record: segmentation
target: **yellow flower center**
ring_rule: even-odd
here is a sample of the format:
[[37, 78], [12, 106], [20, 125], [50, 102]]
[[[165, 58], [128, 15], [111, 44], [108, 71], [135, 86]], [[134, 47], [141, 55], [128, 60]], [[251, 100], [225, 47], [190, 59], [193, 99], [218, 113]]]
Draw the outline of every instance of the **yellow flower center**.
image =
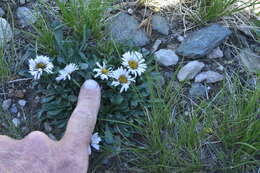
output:
[[102, 74], [108, 75], [109, 71], [108, 69], [103, 69], [101, 70]]
[[126, 76], [125, 75], [121, 75], [118, 80], [119, 80], [120, 83], [123, 84], [128, 82], [128, 80]]
[[38, 69], [45, 69], [46, 68], [46, 64], [41, 62], [37, 64], [36, 67]]
[[128, 62], [129, 66], [133, 69], [137, 69], [138, 67], [138, 62], [134, 60], [129, 60]]

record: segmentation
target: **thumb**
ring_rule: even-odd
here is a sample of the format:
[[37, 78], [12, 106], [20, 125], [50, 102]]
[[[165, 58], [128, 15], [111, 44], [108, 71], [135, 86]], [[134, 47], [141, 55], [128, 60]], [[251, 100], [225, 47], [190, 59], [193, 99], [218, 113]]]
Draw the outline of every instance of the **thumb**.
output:
[[86, 150], [86, 147], [89, 145], [91, 136], [95, 126], [100, 105], [100, 88], [98, 84], [98, 83], [93, 80], [86, 80], [81, 88], [79, 96], [77, 105], [70, 118], [67, 127], [65, 134], [61, 142], [63, 142], [67, 145], [74, 147], [74, 145], [81, 149], [81, 147]]

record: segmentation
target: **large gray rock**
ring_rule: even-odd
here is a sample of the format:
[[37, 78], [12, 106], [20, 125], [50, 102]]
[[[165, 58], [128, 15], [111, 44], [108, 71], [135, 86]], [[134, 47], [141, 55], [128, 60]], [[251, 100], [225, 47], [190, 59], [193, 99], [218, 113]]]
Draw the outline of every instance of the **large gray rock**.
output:
[[178, 73], [177, 77], [179, 81], [190, 80], [194, 78], [202, 69], [205, 65], [204, 63], [197, 61], [192, 61], [186, 64], [186, 65], [182, 67]]
[[207, 72], [202, 72], [195, 77], [195, 82], [200, 82], [205, 81], [207, 83], [213, 83], [218, 82], [224, 79], [223, 75], [220, 74], [216, 72], [212, 71], [205, 71]]
[[242, 49], [240, 52], [239, 56], [244, 65], [245, 65], [250, 72], [259, 72], [260, 70], [260, 56], [259, 56], [252, 51], [251, 49], [247, 48], [246, 49]]
[[156, 61], [157, 61], [161, 64], [165, 66], [169, 66], [177, 64], [179, 60], [179, 58], [175, 53], [173, 50], [167, 49], [160, 49], [159, 51], [155, 52], [155, 57]]
[[177, 50], [177, 52], [179, 55], [191, 58], [196, 58], [205, 56], [211, 52], [215, 48], [221, 44], [232, 32], [227, 28], [220, 26], [222, 25], [217, 24], [213, 24], [213, 25], [203, 28], [200, 30], [195, 32], [189, 37], [184, 40]]
[[10, 25], [5, 19], [0, 17], [0, 49], [3, 45], [4, 46], [5, 43], [11, 40], [13, 35], [12, 30]]
[[124, 13], [121, 13], [111, 19], [110, 20], [106, 27], [106, 29], [110, 36], [110, 38], [121, 43], [123, 43], [129, 45], [139, 46], [143, 46], [149, 43], [150, 40], [146, 34], [143, 29], [139, 28], [139, 23], [134, 17]]
[[19, 19], [19, 22], [23, 27], [28, 26], [35, 23], [37, 19], [37, 17], [35, 11], [32, 10], [26, 7], [21, 7], [17, 8], [16, 14], [18, 19]]
[[164, 35], [169, 35], [169, 31], [170, 29], [167, 21], [164, 17], [157, 15], [156, 15], [152, 17], [152, 26], [153, 30], [154, 30]]

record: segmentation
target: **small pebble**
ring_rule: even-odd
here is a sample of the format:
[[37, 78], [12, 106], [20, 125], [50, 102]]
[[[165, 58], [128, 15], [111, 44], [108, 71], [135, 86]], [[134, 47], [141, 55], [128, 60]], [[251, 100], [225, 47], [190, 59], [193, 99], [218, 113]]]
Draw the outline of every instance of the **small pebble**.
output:
[[24, 107], [26, 105], [27, 101], [22, 99], [23, 100], [19, 100], [18, 103], [21, 107]]
[[17, 113], [18, 111], [16, 106], [14, 105], [16, 104], [13, 104], [10, 110], [12, 114], [13, 113]]
[[46, 122], [44, 124], [44, 128], [46, 131], [47, 132], [51, 132], [52, 131], [52, 127]]
[[15, 127], [18, 127], [20, 124], [21, 123], [19, 119], [18, 118], [14, 118], [12, 121]]
[[128, 12], [128, 14], [132, 15], [133, 13], [133, 9], [129, 8], [127, 12]]
[[217, 70], [222, 71], [224, 71], [224, 66], [220, 65], [217, 67]]
[[1, 17], [5, 15], [5, 10], [4, 12], [3, 8], [0, 7], [0, 17]]
[[152, 48], [152, 53], [153, 53], [158, 50], [158, 49], [162, 42], [160, 39], [157, 39], [154, 44]]
[[179, 42], [183, 42], [184, 38], [183, 36], [179, 35], [178, 34], [177, 39]]
[[10, 99], [6, 99], [8, 100], [4, 100], [2, 104], [2, 107], [4, 111], [7, 111], [10, 107], [12, 103], [12, 100]]

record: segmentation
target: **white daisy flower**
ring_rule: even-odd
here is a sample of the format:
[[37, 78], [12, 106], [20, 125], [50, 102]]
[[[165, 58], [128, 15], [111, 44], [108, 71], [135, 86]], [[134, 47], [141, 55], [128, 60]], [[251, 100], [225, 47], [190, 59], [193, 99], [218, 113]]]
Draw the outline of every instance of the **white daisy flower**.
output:
[[97, 132], [93, 134], [91, 138], [91, 144], [90, 144], [88, 149], [89, 151], [89, 156], [91, 153], [91, 146], [97, 150], [101, 149], [100, 148], [99, 142], [101, 142], [101, 138], [99, 137], [98, 132]]
[[122, 65], [126, 67], [130, 72], [132, 74], [136, 77], [138, 75], [140, 76], [146, 70], [147, 66], [145, 63], [145, 59], [143, 57], [141, 53], [134, 51], [132, 52], [126, 52], [123, 56], [122, 61], [123, 59]]
[[49, 57], [40, 55], [41, 56], [38, 56], [34, 59], [30, 59], [29, 62], [29, 73], [34, 76], [34, 77], [35, 80], [39, 80], [41, 76], [44, 71], [48, 73], [52, 73], [52, 70], [54, 66], [53, 65], [50, 61]]
[[104, 61], [102, 66], [98, 63], [95, 64], [100, 68], [95, 68], [93, 71], [97, 73], [94, 77], [96, 78], [100, 76], [101, 79], [104, 80], [108, 80], [109, 76], [110, 78], [111, 72], [111, 68], [107, 68], [107, 65], [105, 63]]
[[77, 70], [79, 70], [79, 68], [76, 64], [72, 63], [71, 63], [67, 65], [66, 65], [64, 69], [60, 70], [59, 71], [59, 76], [57, 77], [56, 78], [57, 81], [66, 80], [66, 79], [71, 80], [71, 75], [70, 77], [71, 73], [72, 73]]
[[120, 90], [120, 93], [124, 92], [122, 91], [127, 91], [131, 82], [135, 82], [134, 78], [133, 78], [129, 75], [129, 71], [126, 71], [128, 70], [122, 68], [122, 67], [118, 68], [117, 70], [113, 71], [111, 76], [115, 79], [117, 80], [115, 81], [113, 81], [111, 85], [114, 86], [122, 85], [120, 86], [122, 86]]

